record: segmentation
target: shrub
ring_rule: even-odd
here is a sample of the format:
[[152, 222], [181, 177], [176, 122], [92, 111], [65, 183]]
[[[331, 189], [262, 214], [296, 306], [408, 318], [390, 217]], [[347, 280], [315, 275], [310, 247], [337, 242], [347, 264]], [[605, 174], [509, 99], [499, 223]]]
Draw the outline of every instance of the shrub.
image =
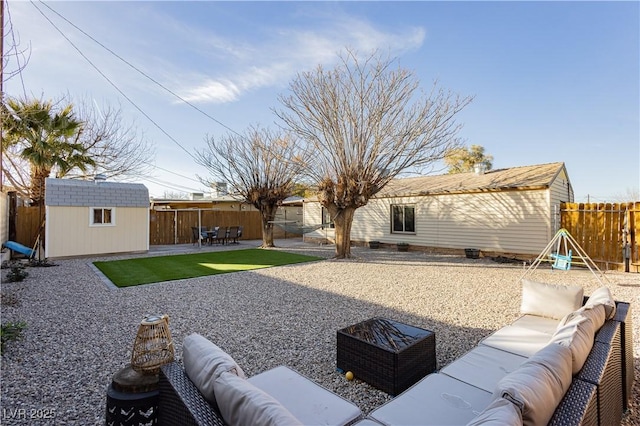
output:
[[26, 322], [9, 322], [0, 326], [0, 355], [4, 354], [5, 346], [8, 341], [12, 341], [19, 340], [22, 336], [22, 332], [26, 327]]
[[10, 271], [11, 272], [7, 273], [6, 280], [8, 282], [17, 282], [22, 281], [28, 276], [28, 272], [26, 272], [24, 266], [20, 264], [15, 263], [10, 266]]

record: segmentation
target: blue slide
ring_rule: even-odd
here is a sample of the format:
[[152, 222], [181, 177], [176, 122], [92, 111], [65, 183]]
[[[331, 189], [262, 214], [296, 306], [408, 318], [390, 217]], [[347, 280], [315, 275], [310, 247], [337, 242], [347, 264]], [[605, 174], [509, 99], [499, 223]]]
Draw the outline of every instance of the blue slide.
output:
[[10, 241], [8, 241], [3, 244], [3, 246], [13, 251], [15, 251], [25, 255], [30, 258], [33, 256], [34, 252], [32, 249], [16, 242]]

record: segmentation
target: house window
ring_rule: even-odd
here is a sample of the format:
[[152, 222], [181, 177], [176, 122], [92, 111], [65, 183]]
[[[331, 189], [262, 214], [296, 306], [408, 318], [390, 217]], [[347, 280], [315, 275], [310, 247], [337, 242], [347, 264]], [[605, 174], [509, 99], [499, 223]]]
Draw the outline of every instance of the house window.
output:
[[328, 228], [331, 229], [335, 228], [335, 224], [334, 224], [328, 211], [325, 207], [322, 207], [322, 225], [323, 223], [322, 229]]
[[415, 233], [415, 205], [391, 205], [391, 227], [392, 233]]
[[90, 210], [90, 226], [111, 226], [115, 225], [115, 208], [106, 208], [102, 207], [100, 208], [96, 208], [92, 207]]

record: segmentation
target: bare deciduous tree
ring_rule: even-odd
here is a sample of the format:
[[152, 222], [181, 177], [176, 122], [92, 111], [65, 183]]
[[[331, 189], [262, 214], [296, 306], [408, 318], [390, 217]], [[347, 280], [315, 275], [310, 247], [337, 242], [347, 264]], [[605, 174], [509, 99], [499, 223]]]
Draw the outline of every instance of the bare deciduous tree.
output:
[[320, 65], [313, 71], [299, 74], [289, 85], [291, 94], [279, 98], [285, 110], [275, 112], [291, 130], [311, 146], [316, 155], [305, 171], [317, 183], [319, 201], [328, 211], [335, 225], [336, 258], [350, 257], [350, 233], [355, 210], [363, 206], [392, 179], [405, 170], [420, 171], [443, 159], [446, 152], [461, 145], [456, 135], [461, 127], [454, 120], [454, 116], [471, 101], [471, 97], [460, 97], [440, 89], [436, 82], [429, 94], [418, 95], [419, 82], [411, 71], [400, 68], [392, 68], [394, 61], [375, 52], [361, 59], [356, 52], [348, 50], [334, 69], [326, 70]]
[[308, 161], [305, 152], [299, 145], [296, 139], [279, 131], [272, 131], [256, 126], [247, 130], [244, 135], [231, 133], [217, 139], [208, 138], [206, 148], [196, 154], [197, 162], [207, 168], [211, 175], [211, 179], [199, 177], [202, 182], [210, 186], [215, 182], [224, 181], [230, 185], [229, 192], [238, 195], [261, 212], [262, 224], [262, 248], [274, 247], [273, 236], [273, 229], [276, 210], [283, 200], [292, 195], [295, 188], [296, 178]]
[[[83, 130], [78, 136], [78, 143], [83, 145], [96, 164], [92, 171], [92, 175], [101, 174], [108, 178], [117, 178], [121, 180], [132, 180], [141, 176], [146, 176], [151, 173], [154, 156], [154, 148], [138, 130], [133, 123], [126, 123], [122, 116], [121, 108], [106, 104], [99, 106], [95, 103], [91, 104], [85, 98], [78, 107], [78, 117], [83, 123]], [[79, 177], [86, 177], [76, 169], [67, 171], [56, 177], [70, 176]]]

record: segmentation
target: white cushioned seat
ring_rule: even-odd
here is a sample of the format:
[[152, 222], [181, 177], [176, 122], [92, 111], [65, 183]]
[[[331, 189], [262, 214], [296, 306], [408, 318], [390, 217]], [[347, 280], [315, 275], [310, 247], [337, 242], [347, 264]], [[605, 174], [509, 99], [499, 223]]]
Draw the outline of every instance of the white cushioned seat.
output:
[[552, 318], [543, 317], [534, 315], [523, 315], [512, 323], [511, 325], [517, 326], [552, 335], [554, 334], [560, 322], [559, 320]]
[[296, 418], [304, 425], [346, 425], [359, 418], [362, 414], [360, 408], [351, 402], [328, 390], [295, 371], [285, 366], [280, 366], [251, 377], [247, 381], [270, 395], [289, 411]]
[[396, 397], [370, 413], [369, 417], [385, 425], [401, 426], [406, 425], [464, 425], [473, 419], [489, 405], [492, 398], [492, 394], [443, 374], [433, 373], [424, 378]]
[[485, 345], [526, 357], [530, 357], [549, 343], [552, 334], [545, 333], [529, 328], [513, 325], [508, 325], [498, 330], [480, 342], [481, 345]]
[[479, 388], [488, 392], [493, 392], [497, 383], [506, 375], [515, 370], [529, 358], [486, 346], [478, 346], [440, 370], [441, 375], [442, 373], [466, 383]]

